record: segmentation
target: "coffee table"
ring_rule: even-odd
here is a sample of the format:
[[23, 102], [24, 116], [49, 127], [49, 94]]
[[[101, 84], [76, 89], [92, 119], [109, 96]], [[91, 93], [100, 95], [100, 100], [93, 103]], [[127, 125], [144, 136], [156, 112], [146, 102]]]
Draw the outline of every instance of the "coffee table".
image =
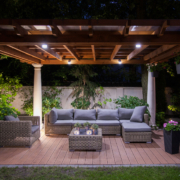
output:
[[97, 135], [87, 135], [84, 133], [83, 133], [79, 135], [74, 135], [75, 128], [74, 127], [69, 135], [69, 151], [80, 150], [92, 150], [101, 151], [102, 147], [102, 129], [100, 128], [98, 128]]

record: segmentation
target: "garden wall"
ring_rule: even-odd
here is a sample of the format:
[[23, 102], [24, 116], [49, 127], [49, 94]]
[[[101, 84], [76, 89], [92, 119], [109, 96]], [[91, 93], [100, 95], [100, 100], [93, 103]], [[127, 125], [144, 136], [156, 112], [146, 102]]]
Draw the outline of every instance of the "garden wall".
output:
[[[142, 88], [140, 87], [104, 87], [105, 92], [104, 93], [104, 97], [107, 98], [115, 99], [121, 96], [121, 97], [125, 95], [130, 96], [136, 96], [142, 99]], [[71, 96], [70, 98], [71, 91], [72, 93], [72, 88], [68, 87], [59, 87], [57, 88], [62, 89], [62, 92], [60, 96], [61, 100], [61, 105], [63, 109], [67, 109], [72, 108], [71, 103], [73, 100]], [[24, 87], [22, 87], [20, 91], [18, 93], [16, 97], [14, 102], [12, 103], [13, 107], [17, 108], [22, 114], [26, 114], [25, 113], [21, 108], [22, 104], [25, 99], [21, 98], [21, 94], [20, 92], [21, 90], [26, 91], [28, 91], [28, 89], [32, 89], [34, 87], [30, 86], [28, 87], [26, 86]], [[105, 105], [103, 105], [103, 108], [113, 109], [115, 108], [115, 104], [113, 102], [109, 102]], [[91, 106], [89, 107], [92, 107], [94, 103], [92, 100], [91, 102]], [[42, 88], [43, 90], [47, 88], [48, 87], [43, 86]], [[96, 98], [96, 100], [95, 102], [98, 102], [100, 99]], [[103, 102], [103, 98], [101, 98], [101, 102], [102, 100]]]

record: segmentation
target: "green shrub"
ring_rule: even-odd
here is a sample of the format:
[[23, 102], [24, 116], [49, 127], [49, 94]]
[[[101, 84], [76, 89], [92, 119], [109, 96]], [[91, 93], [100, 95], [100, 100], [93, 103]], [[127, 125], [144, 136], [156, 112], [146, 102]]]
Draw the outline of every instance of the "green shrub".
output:
[[[42, 118], [47, 113], [54, 107], [58, 109], [59, 109], [61, 108], [60, 103], [61, 105], [61, 101], [59, 97], [56, 97], [61, 94], [62, 90], [60, 88], [60, 90], [54, 87], [50, 87], [43, 92], [42, 97]], [[22, 95], [22, 96], [20, 97], [25, 98], [24, 102], [22, 106], [22, 108], [28, 115], [33, 116], [33, 98], [32, 94], [33, 90], [31, 89], [27, 89], [30, 91], [26, 91], [25, 89], [21, 91]]]
[[156, 124], [158, 127], [162, 127], [163, 125], [164, 122], [165, 124], [165, 112], [157, 112], [156, 115]]
[[74, 108], [79, 109], [88, 109], [90, 105], [90, 101], [82, 97], [78, 98], [76, 98], [71, 104]]
[[[149, 106], [143, 99], [139, 99], [138, 97], [129, 96], [129, 98], [126, 94], [124, 97], [120, 97], [116, 99], [114, 99], [114, 103], [117, 105], [116, 108], [120, 107], [124, 108], [133, 109], [138, 106], [145, 106], [149, 107]], [[151, 117], [150, 114], [149, 110], [147, 109], [145, 113], [146, 113], [150, 116], [148, 117]]]

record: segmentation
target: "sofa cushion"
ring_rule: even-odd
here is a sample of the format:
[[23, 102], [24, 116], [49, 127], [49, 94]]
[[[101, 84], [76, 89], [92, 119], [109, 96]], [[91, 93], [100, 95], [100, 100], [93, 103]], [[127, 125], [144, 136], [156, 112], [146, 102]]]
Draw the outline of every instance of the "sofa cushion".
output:
[[36, 125], [32, 125], [31, 130], [32, 135], [34, 133], [38, 130], [39, 130], [40, 127]]
[[53, 124], [57, 126], [65, 125], [69, 125], [69, 126], [73, 125], [73, 120], [58, 120]]
[[79, 123], [83, 124], [87, 122], [89, 122], [91, 124], [96, 124], [96, 121], [94, 120], [74, 120], [73, 123], [73, 125], [77, 123]]
[[56, 108], [54, 108], [50, 111], [49, 116], [49, 122], [52, 124], [54, 124], [56, 121], [58, 117]]
[[120, 108], [118, 108], [119, 114], [119, 119], [122, 120], [127, 120], [125, 119], [130, 120], [131, 117], [133, 113], [134, 109]]
[[71, 109], [56, 109], [57, 115], [58, 116], [57, 119], [60, 120], [73, 120], [73, 111], [75, 110]]
[[122, 123], [128, 123], [132, 121], [129, 120], [119, 120], [120, 125], [122, 125]]
[[122, 126], [125, 132], [151, 132], [151, 127], [150, 127], [145, 123], [135, 123], [129, 122], [131, 123], [122, 123]]
[[96, 124], [100, 126], [119, 126], [120, 125], [118, 120], [108, 120], [110, 121], [104, 120], [96, 120]]
[[144, 114], [147, 108], [146, 106], [138, 106], [137, 108], [136, 106], [130, 120], [132, 122], [143, 122], [143, 120]]
[[76, 109], [74, 115], [74, 120], [96, 120], [96, 110], [94, 109], [90, 110], [86, 110]]
[[15, 116], [9, 115], [4, 117], [5, 119], [5, 121], [19, 121], [19, 120], [18, 116], [17, 118], [13, 117]]
[[118, 109], [114, 110], [110, 109], [98, 109], [97, 114], [97, 120], [119, 120]]

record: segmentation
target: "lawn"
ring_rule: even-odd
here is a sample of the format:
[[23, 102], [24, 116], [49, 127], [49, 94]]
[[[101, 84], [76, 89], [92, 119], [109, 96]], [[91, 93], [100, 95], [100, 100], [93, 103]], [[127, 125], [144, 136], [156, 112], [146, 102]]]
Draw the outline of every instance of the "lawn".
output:
[[125, 180], [123, 179], [128, 180], [129, 179], [134, 180], [138, 179], [149, 180], [180, 180], [180, 168], [178, 167], [129, 167], [107, 168], [106, 167], [100, 168], [86, 168], [56, 167], [36, 167], [8, 168], [4, 167], [0, 169], [0, 180], [17, 180], [15, 179], [22, 180], [60, 180], [58, 179], [65, 180]]

